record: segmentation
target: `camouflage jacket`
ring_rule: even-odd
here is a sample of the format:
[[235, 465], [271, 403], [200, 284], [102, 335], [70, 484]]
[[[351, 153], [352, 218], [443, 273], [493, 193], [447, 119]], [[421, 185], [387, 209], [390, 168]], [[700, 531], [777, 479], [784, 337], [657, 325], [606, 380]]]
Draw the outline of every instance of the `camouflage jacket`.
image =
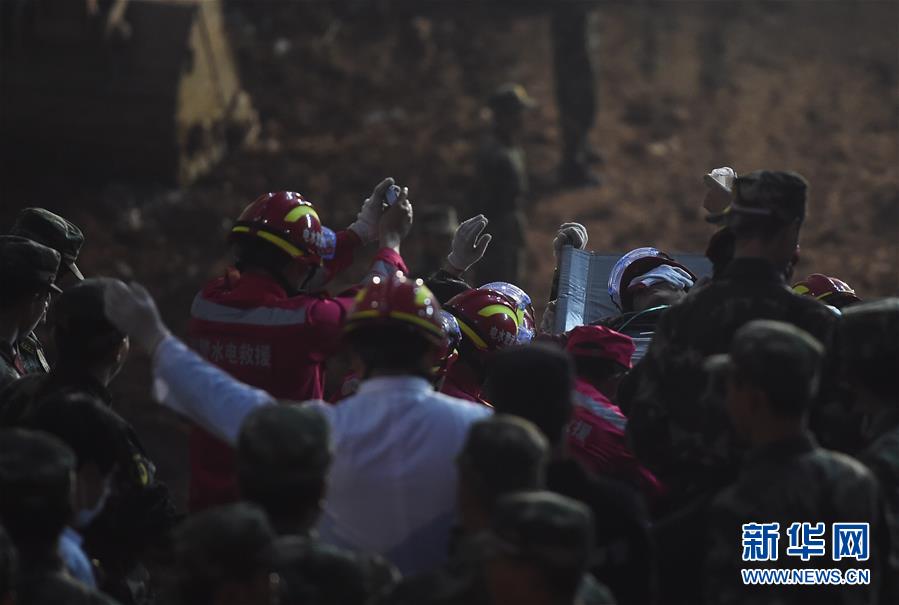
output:
[[50, 366], [45, 356], [43, 348], [41, 343], [35, 334], [31, 332], [24, 340], [19, 343], [19, 350], [25, 369], [25, 375], [36, 374], [47, 374], [50, 370]]
[[50, 370], [49, 365], [44, 355], [42, 344], [32, 332], [25, 339], [18, 343], [18, 360], [21, 367], [17, 366], [12, 352], [8, 350], [0, 350], [0, 390], [21, 376], [38, 373], [44, 374]]
[[706, 356], [727, 352], [734, 334], [742, 326], [755, 318], [785, 321], [804, 329], [828, 346], [832, 340], [836, 317], [827, 307], [812, 299], [794, 294], [771, 264], [761, 259], [735, 259], [720, 278], [693, 292], [682, 302], [666, 310], [661, 317], [646, 355], [620, 386], [621, 408], [629, 411], [628, 440], [640, 460], [671, 488], [673, 502], [683, 502], [698, 494], [719, 488], [728, 483], [738, 468], [740, 451], [735, 442], [723, 407], [724, 384], [713, 384], [703, 366]]
[[[848, 604], [877, 603], [886, 574], [886, 557], [889, 543], [880, 491], [872, 474], [862, 465], [850, 457], [820, 448], [809, 432], [750, 451], [737, 482], [719, 494], [712, 502], [707, 519], [703, 590], [705, 602], [718, 604], [843, 603]], [[865, 568], [870, 570], [870, 584], [865, 586], [744, 586], [740, 569], [810, 569], [834, 569]], [[869, 558], [863, 562], [853, 559], [832, 560], [832, 525], [844, 522], [869, 522]], [[769, 550], [776, 560], [744, 561], [748, 537], [743, 524], [779, 523], [775, 532], [779, 537]], [[789, 528], [794, 523], [824, 523], [820, 553], [815, 553], [805, 561], [787, 549], [801, 544], [790, 539]], [[803, 538], [801, 542], [808, 545], [813, 543]]]
[[899, 602], [899, 409], [891, 409], [877, 415], [869, 427], [869, 434], [874, 438], [869, 446], [858, 455], [859, 460], [871, 470], [879, 482], [886, 503], [891, 542], [891, 551], [890, 568], [895, 571], [888, 589], [895, 602]]
[[[92, 558], [99, 560], [105, 581], [101, 582], [101, 587], [124, 603], [147, 602], [126, 599], [125, 594], [133, 591], [122, 588], [135, 569], [144, 549], [161, 539], [180, 519], [166, 485], [157, 479], [155, 466], [146, 453], [134, 429], [124, 419], [122, 424], [127, 444], [127, 459], [122, 459], [114, 478], [114, 489], [102, 511], [86, 531], [84, 547]], [[25, 376], [0, 391], [0, 426], [27, 426], [29, 414], [50, 397], [65, 392], [82, 392], [94, 396], [107, 405], [111, 405], [112, 397], [107, 388], [88, 375], [67, 373], [58, 368], [51, 373]]]
[[0, 389], [1, 389], [18, 379], [22, 374], [20, 371], [21, 358], [17, 364], [15, 353], [12, 348], [7, 344], [0, 343]]

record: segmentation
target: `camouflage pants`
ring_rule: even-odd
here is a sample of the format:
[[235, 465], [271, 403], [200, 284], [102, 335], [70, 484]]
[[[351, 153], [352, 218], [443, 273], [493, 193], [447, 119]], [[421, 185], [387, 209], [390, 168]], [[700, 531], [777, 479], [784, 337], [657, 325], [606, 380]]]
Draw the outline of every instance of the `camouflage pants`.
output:
[[595, 123], [597, 106], [593, 64], [590, 47], [590, 14], [588, 9], [575, 3], [565, 2], [556, 7], [552, 19], [552, 35], [556, 98], [563, 142], [563, 160], [581, 162], [589, 132]]

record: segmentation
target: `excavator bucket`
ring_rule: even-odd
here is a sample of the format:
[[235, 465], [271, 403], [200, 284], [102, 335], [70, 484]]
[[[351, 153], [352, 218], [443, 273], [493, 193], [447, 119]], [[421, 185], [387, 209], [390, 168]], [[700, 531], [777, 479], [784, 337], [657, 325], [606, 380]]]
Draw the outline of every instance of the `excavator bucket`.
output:
[[0, 145], [9, 164], [47, 176], [77, 175], [93, 180], [151, 181], [171, 185], [186, 185], [208, 171], [230, 149], [255, 136], [259, 122], [248, 94], [243, 91], [225, 31], [221, 1], [213, 0], [11, 0], [2, 2], [0, 97]]

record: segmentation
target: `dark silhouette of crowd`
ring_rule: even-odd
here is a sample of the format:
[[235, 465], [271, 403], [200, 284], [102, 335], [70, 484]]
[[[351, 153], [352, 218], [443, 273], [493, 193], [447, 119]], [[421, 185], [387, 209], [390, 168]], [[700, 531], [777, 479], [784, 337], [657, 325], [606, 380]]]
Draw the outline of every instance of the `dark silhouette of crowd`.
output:
[[[146, 288], [107, 277], [84, 277], [76, 264], [85, 236], [73, 223], [43, 208], [23, 208], [0, 246], [0, 605], [119, 603], [126, 605], [540, 605], [776, 603], [890, 604], [899, 602], [899, 298], [862, 300], [846, 282], [822, 274], [797, 277], [802, 226], [815, 205], [806, 180], [793, 172], [761, 170], [739, 176], [729, 167], [705, 175], [707, 220], [718, 226], [706, 246], [711, 275], [699, 275], [673, 256], [648, 245], [622, 255], [606, 284], [618, 314], [565, 332], [555, 330], [553, 301], [540, 318], [529, 294], [515, 284], [519, 259], [488, 255], [490, 282], [475, 287], [466, 280], [490, 246], [516, 255], [523, 243], [513, 215], [453, 219], [442, 264], [411, 274], [401, 248], [414, 223], [409, 191], [388, 178], [377, 184], [348, 228], [332, 232], [315, 206], [297, 192], [269, 192], [252, 201], [234, 222], [228, 239], [234, 265], [199, 289], [185, 335], [171, 333]], [[134, 348], [150, 357], [154, 400], [189, 421], [189, 506], [179, 511], [135, 429], [120, 415], [109, 388]], [[568, 221], [546, 245], [547, 254], [589, 244], [586, 227]], [[334, 293], [327, 288], [334, 278], [368, 253], [369, 271], [356, 286]], [[52, 364], [36, 332], [52, 340]], [[785, 571], [756, 582], [747, 573]]]

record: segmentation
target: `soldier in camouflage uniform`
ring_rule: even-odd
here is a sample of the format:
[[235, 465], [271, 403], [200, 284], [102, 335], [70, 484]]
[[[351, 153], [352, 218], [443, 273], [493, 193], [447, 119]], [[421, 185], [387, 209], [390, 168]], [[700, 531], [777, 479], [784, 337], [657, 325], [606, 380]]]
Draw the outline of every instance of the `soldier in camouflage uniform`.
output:
[[562, 160], [559, 172], [561, 184], [571, 186], [598, 186], [602, 180], [589, 169], [589, 164], [600, 161], [601, 157], [589, 144], [589, 133], [595, 124], [597, 107], [591, 37], [596, 34], [592, 30], [590, 20], [590, 8], [586, 2], [554, 2], [551, 24], [556, 97], [562, 141]]
[[799, 234], [805, 215], [807, 183], [795, 173], [759, 171], [738, 178], [734, 185], [734, 201], [728, 209], [713, 218], [730, 226], [735, 235], [735, 257], [721, 276], [663, 313], [646, 356], [623, 382], [619, 392], [621, 407], [629, 410], [628, 438], [638, 458], [671, 490], [671, 506], [676, 508], [700, 494], [707, 494], [729, 482], [735, 473], [739, 452], [730, 434], [722, 406], [723, 390], [703, 371], [702, 361], [706, 356], [727, 351], [735, 331], [752, 319], [770, 319], [786, 321], [804, 329], [828, 346], [837, 317], [821, 303], [792, 293], [785, 281], [786, 271], [798, 248]]
[[[526, 603], [533, 605], [573, 605], [584, 602], [581, 596], [584, 576], [593, 553], [593, 517], [587, 506], [575, 500], [547, 491], [511, 493], [498, 500], [494, 511], [490, 530], [484, 535], [480, 544], [481, 565], [492, 603], [499, 605]], [[610, 604], [615, 602], [611, 594], [598, 585], [594, 591], [593, 602]]]
[[[491, 603], [477, 554], [482, 533], [490, 528], [490, 521], [498, 500], [505, 495], [524, 490], [543, 489], [550, 445], [537, 428], [527, 420], [502, 414], [474, 423], [458, 459], [459, 480], [458, 497], [461, 527], [453, 546], [450, 562], [439, 571], [405, 579], [382, 605], [487, 605]], [[607, 589], [590, 574], [585, 574], [578, 593], [584, 605], [597, 605], [610, 602]]]
[[[104, 314], [104, 293], [111, 279], [102, 278], [85, 280], [63, 292], [53, 306], [54, 338], [59, 355], [58, 363], [50, 373], [25, 376], [0, 391], [0, 426], [21, 426], [32, 412], [53, 398], [69, 393], [83, 393], [95, 397], [108, 406], [113, 404], [108, 386], [125, 362], [129, 346], [128, 338], [109, 323]], [[133, 428], [122, 419], [122, 428], [127, 448], [114, 476], [112, 493], [102, 512], [85, 531], [85, 550], [101, 564], [100, 584], [102, 589], [124, 603], [141, 604], [149, 602], [151, 595], [147, 592], [146, 571], [140, 562], [145, 550], [154, 545], [179, 520], [165, 484], [158, 480], [154, 463], [149, 458]]]
[[[820, 448], [806, 427], [809, 407], [815, 399], [821, 380], [824, 347], [806, 332], [782, 321], [755, 320], [741, 327], [733, 338], [729, 354], [712, 355], [705, 364], [709, 371], [721, 375], [727, 386], [727, 413], [738, 434], [750, 446], [737, 481], [715, 497], [709, 510], [703, 580], [706, 603], [762, 604], [777, 603], [877, 603], [886, 574], [886, 552], [888, 540], [880, 491], [874, 477], [864, 466], [847, 456]], [[866, 568], [871, 570], [871, 583], [863, 586], [784, 586], [744, 585], [740, 570], [745, 568], [830, 569]], [[869, 523], [869, 558], [860, 560], [846, 559], [837, 560], [831, 525], [837, 522]], [[793, 522], [824, 526], [809, 536], [788, 533]], [[766, 530], [780, 537], [776, 540], [764, 540], [750, 524], [774, 524]], [[804, 560], [793, 549], [810, 548]], [[821, 535], [820, 545], [810, 538]]]
[[275, 554], [273, 549], [275, 534], [262, 510], [251, 504], [237, 503], [208, 510], [193, 516], [179, 527], [174, 537], [175, 549], [175, 597], [164, 602], [180, 605], [213, 605], [219, 603], [240, 603], [244, 605], [271, 605], [279, 602], [278, 594], [280, 581], [276, 572]]
[[[55, 278], [57, 283], [62, 282], [66, 274], [71, 276], [74, 280], [80, 281], [84, 278], [76, 263], [77, 258], [84, 241], [83, 234], [77, 226], [62, 217], [42, 208], [25, 208], [20, 211], [9, 234], [26, 238], [56, 250], [61, 256], [60, 270]], [[32, 332], [19, 342], [19, 350], [25, 369], [25, 374], [42, 373], [49, 372], [50, 367], [46, 359], [42, 345], [35, 334]]]
[[857, 457], [872, 471], [880, 483], [887, 505], [891, 536], [893, 580], [889, 587], [890, 602], [899, 602], [899, 370], [899, 297], [859, 304], [845, 310], [839, 324], [838, 335], [838, 349], [842, 362], [843, 374], [853, 391], [856, 406], [866, 415], [864, 435], [867, 445]]
[[321, 502], [324, 497], [327, 475], [331, 463], [330, 430], [327, 421], [317, 410], [291, 405], [264, 406], [250, 414], [242, 424], [238, 439], [236, 462], [239, 488], [242, 498], [264, 508], [277, 535], [308, 536], [319, 519]]
[[23, 338], [30, 333], [45, 315], [49, 303], [51, 292], [60, 290], [54, 284], [61, 256], [52, 249], [27, 239], [15, 236], [0, 236], [0, 389], [27, 373], [20, 345]]
[[15, 602], [24, 605], [64, 604], [69, 605], [116, 605], [107, 596], [76, 581], [65, 572], [58, 554], [60, 536], [73, 514], [73, 484], [77, 460], [71, 449], [57, 438], [46, 433], [16, 429], [2, 429], [0, 433], [0, 524], [6, 528], [17, 550], [17, 572], [14, 577]]
[[250, 414], [242, 424], [238, 439], [236, 462], [239, 488], [243, 499], [262, 508], [279, 538], [276, 543], [276, 567], [287, 588], [281, 599], [283, 605], [312, 602], [323, 604], [360, 603], [391, 588], [398, 580], [399, 571], [378, 555], [355, 553], [321, 543], [315, 536], [314, 527], [320, 517], [320, 507], [325, 494], [327, 475], [331, 463], [330, 430], [326, 419], [316, 410], [296, 405], [262, 406]]
[[525, 205], [529, 190], [525, 151], [519, 143], [525, 111], [536, 104], [520, 85], [508, 84], [497, 89], [487, 103], [493, 114], [493, 136], [480, 150], [476, 168], [476, 190], [474, 196], [478, 203], [478, 210], [483, 210], [488, 219], [495, 242], [477, 268], [478, 282], [484, 283], [495, 281], [519, 282], [525, 264], [525, 230], [526, 226]]
[[457, 499], [461, 524], [452, 542], [450, 560], [444, 567], [435, 572], [403, 580], [384, 605], [487, 605], [489, 601], [483, 579], [471, 553], [473, 537], [489, 527], [491, 515], [497, 499], [505, 494], [528, 489], [538, 489], [544, 486], [546, 465], [548, 461], [548, 444], [537, 428], [526, 420], [509, 415], [496, 415], [472, 425], [464, 445], [456, 460], [459, 476]]
[[[398, 570], [380, 556], [353, 552], [323, 543], [317, 540], [293, 535], [279, 537], [274, 546], [276, 570], [281, 579], [281, 592], [279, 605], [345, 605], [382, 603], [377, 598], [389, 592], [398, 581], [400, 576]], [[424, 605], [424, 601], [416, 601], [416, 605]]]

